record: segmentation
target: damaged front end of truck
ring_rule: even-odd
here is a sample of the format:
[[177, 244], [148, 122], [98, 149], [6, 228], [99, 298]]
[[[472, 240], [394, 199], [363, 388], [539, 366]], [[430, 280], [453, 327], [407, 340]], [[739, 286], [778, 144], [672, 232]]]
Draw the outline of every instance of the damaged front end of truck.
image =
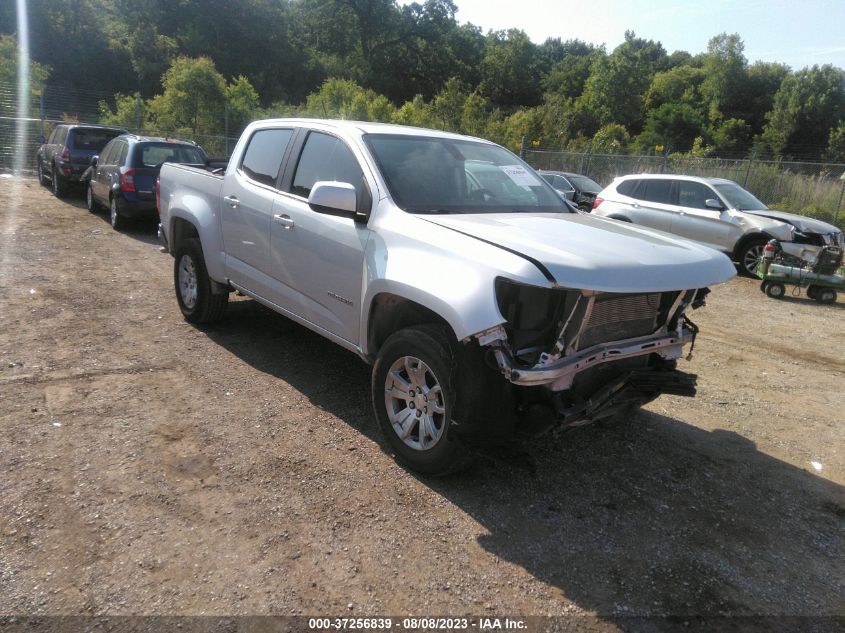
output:
[[496, 302], [505, 322], [475, 335], [474, 339], [483, 351], [487, 365], [496, 368], [512, 386], [519, 417], [528, 426], [547, 426], [553, 423], [575, 426], [618, 415], [648, 402], [665, 393], [683, 396], [695, 396], [697, 376], [677, 370], [675, 362], [683, 356], [686, 345], [691, 355], [698, 329], [687, 315], [687, 311], [702, 306], [709, 289], [704, 288], [664, 292], [622, 293], [530, 286], [499, 278], [496, 282]]

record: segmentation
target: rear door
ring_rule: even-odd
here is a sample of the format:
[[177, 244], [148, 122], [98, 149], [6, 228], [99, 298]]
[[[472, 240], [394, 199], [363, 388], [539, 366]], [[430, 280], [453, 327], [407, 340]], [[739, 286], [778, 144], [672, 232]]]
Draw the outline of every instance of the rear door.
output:
[[226, 257], [226, 265], [229, 278], [235, 283], [265, 298], [270, 298], [273, 284], [270, 274], [269, 248], [274, 199], [278, 191], [278, 178], [294, 132], [292, 127], [265, 128], [254, 131], [247, 142], [246, 148], [236, 169], [227, 171], [222, 187], [220, 209], [222, 234]]
[[632, 200], [630, 211], [626, 213], [634, 223], [669, 232], [672, 226], [672, 218], [676, 211], [676, 207], [673, 203], [674, 195], [674, 184], [672, 180], [660, 178], [643, 178], [631, 195]]
[[317, 213], [309, 207], [307, 200], [314, 183], [322, 181], [334, 181], [352, 184], [356, 189], [359, 211], [368, 213], [372, 206], [372, 189], [354, 152], [342, 139], [327, 132], [312, 130], [307, 132], [297, 156], [292, 156], [282, 184], [283, 192], [276, 197], [271, 230], [271, 264], [276, 283], [274, 299], [276, 303], [325, 330], [356, 345], [359, 341], [359, 331], [365, 248], [370, 232], [366, 225], [352, 219]]

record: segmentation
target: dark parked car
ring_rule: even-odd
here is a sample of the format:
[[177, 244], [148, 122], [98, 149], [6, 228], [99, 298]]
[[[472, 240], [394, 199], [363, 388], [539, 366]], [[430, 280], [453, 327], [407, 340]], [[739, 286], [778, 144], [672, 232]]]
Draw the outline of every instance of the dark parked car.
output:
[[163, 163], [168, 162], [202, 166], [206, 165], [208, 159], [204, 151], [194, 143], [184, 141], [125, 134], [114, 139], [103, 148], [102, 154], [92, 159], [90, 176], [87, 193], [88, 211], [96, 212], [103, 207], [110, 209], [110, 220], [113, 228], [120, 230], [128, 218], [144, 216], [156, 216], [156, 180]]
[[43, 185], [51, 184], [53, 193], [58, 197], [64, 197], [67, 193], [70, 183], [80, 181], [90, 164], [91, 158], [99, 153], [109, 141], [118, 136], [127, 133], [125, 129], [88, 125], [62, 124], [55, 128], [46, 142], [40, 146], [36, 157], [39, 182]]
[[598, 193], [602, 190], [602, 186], [586, 176], [569, 172], [549, 171], [540, 170], [540, 175], [567, 199], [571, 201], [579, 208], [588, 212], [592, 209], [592, 205]]

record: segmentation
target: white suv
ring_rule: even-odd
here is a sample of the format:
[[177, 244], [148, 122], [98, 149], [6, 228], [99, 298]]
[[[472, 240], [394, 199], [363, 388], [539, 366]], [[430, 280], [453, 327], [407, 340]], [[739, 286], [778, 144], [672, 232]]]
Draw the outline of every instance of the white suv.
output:
[[843, 233], [837, 227], [815, 219], [769, 209], [749, 192], [730, 180], [665, 174], [641, 174], [618, 177], [596, 197], [593, 208], [593, 214], [658, 229], [694, 240], [722, 251], [739, 263], [742, 272], [753, 276], [756, 263], [767, 241], [773, 238], [779, 239], [785, 254], [808, 261], [813, 261], [820, 248], [826, 245], [843, 245]]

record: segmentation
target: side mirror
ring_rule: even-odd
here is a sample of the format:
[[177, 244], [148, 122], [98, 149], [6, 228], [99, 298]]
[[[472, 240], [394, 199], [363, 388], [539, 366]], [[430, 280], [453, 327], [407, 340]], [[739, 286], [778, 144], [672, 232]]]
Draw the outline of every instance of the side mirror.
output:
[[93, 155], [90, 160], [90, 164], [92, 167], [96, 167], [98, 163], [99, 156], [97, 155]]
[[716, 199], [710, 198], [705, 200], [705, 207], [708, 209], [722, 211], [724, 208], [721, 202]]
[[357, 195], [354, 186], [348, 183], [329, 181], [320, 181], [313, 184], [308, 200], [309, 207], [316, 212], [325, 214], [351, 218], [360, 221], [363, 217], [357, 211]]

